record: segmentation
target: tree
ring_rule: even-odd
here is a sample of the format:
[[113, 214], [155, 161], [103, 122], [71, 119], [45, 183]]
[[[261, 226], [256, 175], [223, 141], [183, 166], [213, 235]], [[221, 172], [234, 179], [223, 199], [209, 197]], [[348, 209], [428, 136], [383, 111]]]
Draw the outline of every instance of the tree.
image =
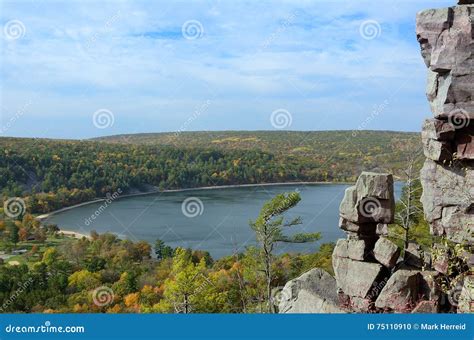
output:
[[160, 303], [173, 307], [175, 312], [188, 314], [193, 311], [202, 299], [203, 289], [209, 282], [205, 275], [205, 262], [203, 258], [198, 264], [192, 263], [192, 256], [190, 252], [182, 248], [176, 248], [172, 266], [171, 277], [165, 281], [164, 301]]
[[34, 237], [36, 241], [41, 242], [42, 242], [46, 241], [47, 237], [47, 236], [46, 232], [44, 228], [37, 228], [34, 233]]
[[[405, 185], [402, 191], [401, 199], [397, 202], [395, 218], [396, 218], [396, 222], [403, 230], [404, 235], [403, 236], [404, 249], [407, 249], [410, 239], [410, 232], [413, 226], [422, 220], [423, 209], [420, 202], [422, 187], [418, 176], [415, 175], [415, 157], [408, 160], [408, 168], [404, 171], [405, 179]], [[405, 260], [407, 255], [405, 251]]]
[[92, 273], [85, 269], [82, 270], [77, 271], [70, 275], [68, 279], [68, 285], [75, 288], [79, 291], [88, 290], [98, 287], [101, 283], [100, 278], [100, 273]]
[[137, 291], [138, 287], [137, 278], [138, 274], [132, 271], [125, 271], [127, 272], [123, 272], [120, 276], [120, 279], [116, 282], [114, 283], [113, 287], [112, 287], [115, 293], [116, 293], [120, 296], [126, 296], [126, 295]]
[[59, 227], [55, 224], [49, 224], [45, 226], [46, 232], [51, 235], [55, 235], [60, 231]]
[[19, 237], [20, 240], [23, 241], [27, 241], [29, 236], [29, 233], [27, 228], [23, 227], [21, 228], [20, 228], [18, 233]]
[[8, 221], [7, 224], [7, 228], [9, 236], [9, 241], [14, 244], [15, 248], [20, 238], [19, 235], [19, 229], [17, 225], [12, 221]]
[[158, 260], [162, 260], [164, 259], [173, 257], [174, 252], [173, 248], [165, 244], [165, 242], [160, 239], [157, 239], [155, 243], [155, 256], [156, 254]]
[[98, 272], [106, 267], [107, 262], [104, 258], [98, 257], [93, 257], [87, 260], [86, 260], [84, 265], [87, 270], [91, 272]]
[[297, 217], [289, 221], [284, 221], [283, 214], [298, 204], [301, 199], [299, 192], [290, 192], [292, 193], [279, 194], [269, 201], [265, 203], [256, 220], [250, 223], [251, 228], [256, 232], [257, 241], [262, 245], [263, 258], [264, 266], [263, 271], [266, 278], [266, 296], [269, 314], [273, 311], [273, 307], [271, 295], [273, 274], [272, 269], [273, 252], [275, 244], [279, 242], [300, 243], [310, 242], [319, 240], [321, 236], [320, 233], [301, 233], [290, 236], [283, 235], [283, 227], [290, 227], [302, 224], [301, 218]]
[[42, 261], [43, 262], [48, 266], [52, 266], [57, 260], [59, 256], [58, 252], [57, 252], [56, 248], [49, 247], [51, 248], [47, 248], [43, 254]]
[[150, 259], [151, 257], [151, 247], [149, 243], [145, 241], [139, 241], [134, 244], [134, 251], [136, 259], [140, 261], [143, 259]]

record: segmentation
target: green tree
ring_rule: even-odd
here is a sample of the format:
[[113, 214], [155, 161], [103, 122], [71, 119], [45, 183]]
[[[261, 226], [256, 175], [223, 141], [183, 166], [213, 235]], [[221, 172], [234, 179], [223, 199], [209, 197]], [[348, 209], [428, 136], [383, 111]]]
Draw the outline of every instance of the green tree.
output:
[[157, 239], [155, 243], [155, 254], [158, 260], [162, 260], [164, 259], [173, 257], [174, 252], [173, 248], [165, 244], [165, 242], [160, 239]]
[[15, 222], [11, 221], [8, 221], [7, 223], [8, 237], [9, 241], [14, 244], [15, 248], [19, 240], [19, 229]]
[[47, 248], [43, 254], [42, 261], [43, 262], [48, 266], [50, 267], [51, 266], [57, 261], [59, 255], [56, 248], [55, 248], [49, 247], [51, 248]]
[[170, 277], [165, 282], [165, 287], [164, 300], [162, 303], [177, 312], [184, 313], [189, 313], [193, 311], [199, 303], [202, 298], [202, 294], [206, 286], [209, 282], [205, 275], [205, 260], [203, 259], [197, 264], [193, 263], [191, 253], [183, 248], [176, 248], [175, 255], [173, 258], [173, 263]]
[[100, 274], [96, 273], [92, 273], [85, 269], [77, 271], [70, 275], [68, 279], [68, 285], [75, 288], [79, 291], [85, 290], [89, 290], [98, 287], [101, 283], [100, 278]]
[[133, 271], [127, 271], [122, 273], [119, 280], [113, 285], [113, 289], [118, 295], [123, 296], [138, 291], [137, 275], [138, 274]]
[[283, 227], [290, 227], [302, 224], [301, 218], [297, 217], [289, 221], [284, 221], [284, 213], [295, 206], [300, 202], [301, 198], [299, 192], [290, 192], [292, 193], [279, 194], [269, 201], [265, 203], [256, 220], [250, 223], [251, 228], [255, 231], [257, 240], [261, 245], [262, 249], [264, 266], [263, 271], [266, 278], [266, 296], [268, 312], [273, 312], [273, 305], [271, 296], [273, 275], [272, 270], [273, 252], [275, 244], [279, 242], [298, 243], [310, 242], [319, 240], [321, 237], [320, 233], [301, 233], [290, 236], [283, 235]]

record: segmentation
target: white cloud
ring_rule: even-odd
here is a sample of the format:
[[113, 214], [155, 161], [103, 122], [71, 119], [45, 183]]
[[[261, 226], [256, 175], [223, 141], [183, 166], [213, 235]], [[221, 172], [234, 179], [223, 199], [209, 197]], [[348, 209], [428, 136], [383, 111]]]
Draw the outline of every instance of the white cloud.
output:
[[[420, 9], [432, 7], [431, 1], [291, 1], [235, 2], [213, 1], [173, 2], [126, 1], [114, 2], [22, 2], [4, 1], [1, 17], [2, 24], [12, 19], [22, 20], [26, 28], [25, 37], [8, 43], [2, 36], [1, 80], [2, 78], [3, 122], [35, 92], [37, 99], [21, 120], [9, 131], [18, 135], [42, 135], [48, 128], [39, 118], [63, 117], [62, 124], [68, 124], [63, 112], [71, 120], [85, 122], [92, 109], [99, 107], [118, 107], [127, 124], [115, 123], [116, 133], [145, 127], [151, 131], [174, 130], [195, 106], [211, 96], [215, 104], [193, 124], [198, 129], [257, 129], [270, 128], [262, 117], [273, 108], [285, 105], [303, 113], [300, 120], [295, 119], [293, 127], [297, 129], [317, 128], [312, 112], [334, 112], [343, 123], [325, 124], [326, 129], [356, 128], [364, 111], [361, 107], [369, 107], [396, 94], [397, 112], [403, 112], [405, 121], [397, 120], [393, 123], [391, 116], [382, 117], [374, 128], [387, 129], [418, 130], [421, 119], [429, 113], [423, 91], [426, 72], [419, 53], [414, 31], [415, 14]], [[188, 20], [199, 20], [205, 30], [202, 38], [190, 41], [181, 37], [181, 25]], [[380, 22], [381, 32], [375, 40], [365, 40], [359, 33], [359, 26], [366, 18]], [[75, 131], [65, 131], [62, 137], [89, 137], [92, 132], [79, 126]], [[152, 117], [162, 125], [142, 124]], [[452, 5], [451, 1], [438, 1], [438, 7]], [[238, 124], [232, 117], [238, 113], [240, 118]], [[219, 121], [205, 118], [218, 115]]]

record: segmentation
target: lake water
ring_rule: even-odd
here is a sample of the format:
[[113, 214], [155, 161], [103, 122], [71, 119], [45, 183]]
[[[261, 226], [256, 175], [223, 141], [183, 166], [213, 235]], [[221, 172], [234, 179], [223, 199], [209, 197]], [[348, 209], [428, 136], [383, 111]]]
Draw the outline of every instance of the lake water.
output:
[[[338, 209], [347, 185], [337, 184], [317, 184], [313, 185], [288, 185], [245, 187], [171, 192], [124, 198], [114, 201], [104, 209], [104, 202], [79, 207], [51, 216], [45, 223], [55, 223], [61, 228], [87, 234], [93, 229], [100, 233], [111, 232], [133, 241], [144, 240], [149, 242], [153, 245], [156, 239], [161, 239], [173, 247], [185, 247], [209, 251], [215, 259], [242, 250], [247, 246], [256, 245], [255, 234], [249, 226], [249, 220], [256, 218], [263, 204], [277, 194], [297, 190], [301, 193], [302, 201], [286, 215], [288, 219], [301, 216], [304, 224], [288, 229], [287, 234], [302, 232], [321, 232], [322, 238], [320, 242], [301, 244], [282, 244], [277, 247], [276, 252], [313, 252], [318, 249], [320, 243], [333, 241], [345, 235], [338, 227]], [[401, 183], [395, 183], [396, 197], [400, 197]], [[94, 214], [98, 215], [95, 220], [85, 220]]]

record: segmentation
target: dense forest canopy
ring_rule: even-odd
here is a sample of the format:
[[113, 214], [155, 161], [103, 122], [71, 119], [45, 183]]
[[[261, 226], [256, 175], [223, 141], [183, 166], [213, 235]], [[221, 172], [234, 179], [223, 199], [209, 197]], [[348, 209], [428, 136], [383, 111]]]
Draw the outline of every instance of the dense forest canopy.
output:
[[410, 133], [364, 131], [302, 132], [284, 132], [198, 132], [174, 134], [142, 134], [110, 137], [91, 141], [8, 138], [0, 138], [0, 189], [4, 197], [20, 196], [29, 197], [30, 212], [45, 212], [105, 195], [116, 191], [131, 192], [208, 186], [303, 181], [322, 181], [345, 182], [354, 181], [362, 170], [379, 170], [399, 173], [408, 155], [418, 148], [418, 134]]
[[412, 133], [385, 131], [205, 131], [201, 132], [153, 133], [111, 136], [95, 139], [97, 140], [125, 144], [172, 146], [180, 148], [186, 148], [192, 145], [199, 148], [211, 148], [224, 151], [237, 150], [258, 150], [272, 154], [279, 159], [289, 159], [294, 160], [310, 169], [309, 173], [329, 181], [354, 181], [361, 171], [378, 169], [388, 171], [397, 174], [404, 168], [407, 156], [421, 149], [421, 141], [419, 133]]

